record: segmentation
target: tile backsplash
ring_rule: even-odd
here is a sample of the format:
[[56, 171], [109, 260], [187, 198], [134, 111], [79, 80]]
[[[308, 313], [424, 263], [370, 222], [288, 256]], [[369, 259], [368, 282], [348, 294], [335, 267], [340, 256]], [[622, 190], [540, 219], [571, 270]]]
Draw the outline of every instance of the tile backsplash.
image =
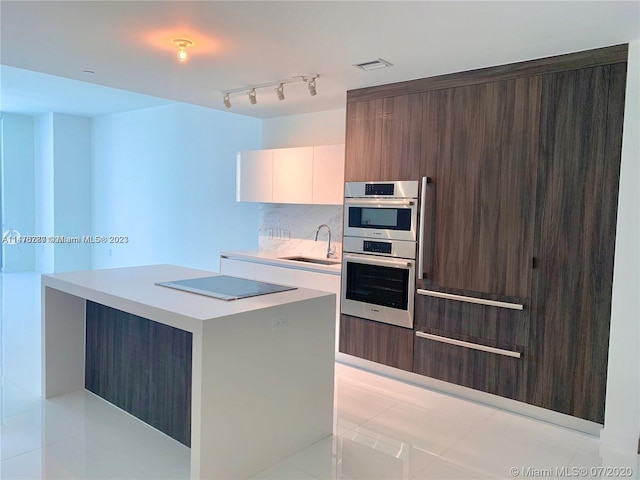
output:
[[300, 254], [321, 257], [326, 256], [327, 242], [327, 233], [326, 228], [322, 229], [318, 236], [318, 242], [314, 241], [316, 230], [320, 224], [327, 224], [331, 230], [331, 244], [339, 257], [342, 253], [343, 207], [339, 205], [273, 204], [261, 203], [259, 207], [259, 248], [294, 255]]

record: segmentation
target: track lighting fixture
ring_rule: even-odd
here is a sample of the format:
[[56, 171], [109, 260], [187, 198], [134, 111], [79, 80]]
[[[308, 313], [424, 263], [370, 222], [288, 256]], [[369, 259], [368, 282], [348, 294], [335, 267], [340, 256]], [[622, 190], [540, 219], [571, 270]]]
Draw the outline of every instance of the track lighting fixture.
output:
[[177, 58], [178, 58], [180, 62], [185, 62], [188, 58], [187, 48], [193, 45], [192, 41], [185, 39], [174, 39], [173, 42], [178, 48]]
[[315, 76], [308, 80], [307, 81], [309, 93], [311, 96], [315, 96], [317, 94], [316, 85], [316, 76]]
[[276, 86], [275, 90], [278, 100], [285, 100], [284, 85], [293, 83], [304, 82], [306, 83], [311, 96], [315, 96], [317, 94], [316, 85], [316, 80], [320, 76], [316, 74], [308, 76], [296, 76], [289, 79], [281, 80], [274, 82], [256, 85], [251, 85], [236, 89], [223, 91], [223, 102], [226, 108], [231, 108], [230, 96], [234, 94], [246, 93], [249, 98], [250, 103], [253, 105], [257, 104], [257, 94], [256, 89], [259, 89]]

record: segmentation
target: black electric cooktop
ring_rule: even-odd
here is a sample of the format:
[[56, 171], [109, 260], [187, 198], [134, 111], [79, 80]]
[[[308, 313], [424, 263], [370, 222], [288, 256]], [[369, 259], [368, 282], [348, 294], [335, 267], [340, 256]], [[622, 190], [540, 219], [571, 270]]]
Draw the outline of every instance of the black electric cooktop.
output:
[[285, 291], [297, 289], [293, 287], [262, 282], [223, 275], [214, 276], [164, 282], [157, 282], [156, 285], [172, 288], [215, 298], [227, 301]]

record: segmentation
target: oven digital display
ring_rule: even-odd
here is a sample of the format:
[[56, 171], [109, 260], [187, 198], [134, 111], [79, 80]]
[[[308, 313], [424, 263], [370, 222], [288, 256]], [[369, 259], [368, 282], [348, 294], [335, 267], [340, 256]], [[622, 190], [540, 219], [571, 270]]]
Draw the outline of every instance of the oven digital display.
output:
[[363, 243], [363, 252], [379, 253], [392, 254], [392, 244], [387, 242], [366, 241], [366, 239]]

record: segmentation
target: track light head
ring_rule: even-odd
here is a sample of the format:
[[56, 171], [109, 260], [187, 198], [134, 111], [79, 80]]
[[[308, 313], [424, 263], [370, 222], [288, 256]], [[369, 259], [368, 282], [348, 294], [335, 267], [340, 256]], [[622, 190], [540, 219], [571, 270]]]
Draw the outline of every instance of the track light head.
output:
[[316, 78], [318, 77], [312, 77], [311, 79], [307, 81], [308, 85], [309, 94], [314, 97], [317, 93], [316, 86]]
[[285, 99], [284, 90], [284, 84], [282, 83], [280, 83], [278, 87], [275, 90], [277, 94], [278, 100], [282, 101], [283, 100]]
[[253, 105], [254, 105], [257, 103], [256, 92], [255, 88], [252, 88], [248, 93], [250, 103]]
[[232, 105], [230, 101], [230, 95], [229, 93], [225, 93], [224, 98], [224, 104], [227, 109], [231, 108]]

